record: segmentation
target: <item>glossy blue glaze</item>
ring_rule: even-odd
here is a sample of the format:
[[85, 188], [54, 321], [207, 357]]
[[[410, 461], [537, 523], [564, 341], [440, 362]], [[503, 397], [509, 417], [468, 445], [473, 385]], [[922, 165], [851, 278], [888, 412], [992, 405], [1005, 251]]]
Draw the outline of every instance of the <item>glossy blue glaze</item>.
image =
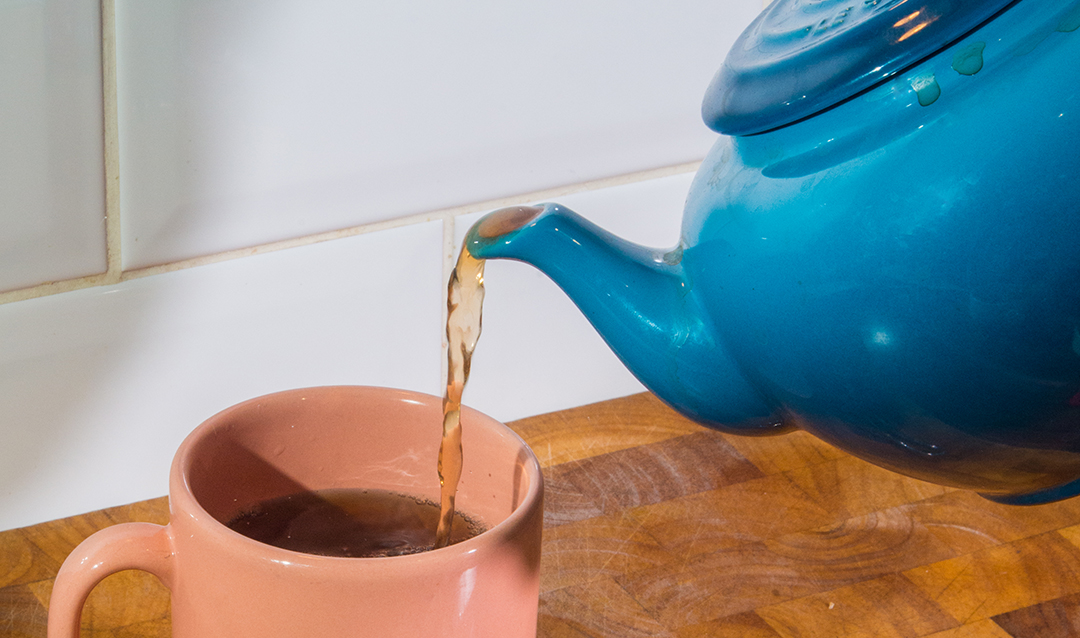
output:
[[744, 135], [768, 131], [815, 114], [846, 99], [934, 53], [980, 26], [1016, 0], [774, 0], [748, 27], [733, 46], [706, 93], [702, 109], [703, 118], [712, 130], [731, 135]]
[[756, 435], [799, 427], [878, 465], [927, 480], [976, 490], [998, 500], [1026, 505], [1080, 493], [1080, 30], [1080, 1], [1023, 0], [980, 29], [880, 85], [812, 118], [759, 135], [720, 139], [705, 161], [689, 193], [680, 247], [672, 251], [653, 251], [622, 242], [554, 204], [521, 228], [493, 238], [470, 232], [468, 248], [477, 257], [522, 259], [539, 267], [564, 288], [626, 364], [649, 388], [682, 412], [712, 427]]

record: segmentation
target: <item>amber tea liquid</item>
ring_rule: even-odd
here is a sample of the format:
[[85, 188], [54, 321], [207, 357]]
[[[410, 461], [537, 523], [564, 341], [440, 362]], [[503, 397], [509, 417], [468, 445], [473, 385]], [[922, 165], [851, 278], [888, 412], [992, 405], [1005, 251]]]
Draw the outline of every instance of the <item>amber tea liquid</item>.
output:
[[441, 513], [436, 534], [435, 547], [444, 547], [448, 542], [451, 534], [455, 508], [454, 503], [462, 466], [461, 432], [460, 413], [462, 392], [469, 376], [472, 355], [481, 330], [482, 303], [484, 294], [483, 281], [484, 261], [473, 258], [464, 247], [448, 283], [447, 300], [448, 311], [446, 329], [448, 348], [448, 364], [447, 383], [443, 401], [443, 431], [437, 466], [441, 489]]
[[[435, 530], [440, 511], [439, 504], [417, 497], [384, 490], [346, 489], [329, 489], [295, 494], [264, 501], [238, 515], [227, 523], [228, 527], [254, 540], [285, 549], [317, 555], [344, 557], [382, 557], [406, 555], [431, 550], [435, 545]], [[460, 542], [485, 531], [480, 523], [459, 513], [448, 544]]]
[[[435, 547], [442, 547], [449, 542], [454, 520], [454, 502], [462, 466], [460, 409], [462, 393], [469, 376], [472, 356], [481, 331], [484, 292], [483, 277], [485, 261], [474, 258], [463, 245], [447, 288], [447, 317], [446, 332], [448, 347], [448, 370], [446, 390], [443, 401], [443, 433], [437, 466], [441, 489], [441, 514], [436, 535]], [[522, 206], [503, 209], [487, 215], [478, 222], [475, 228], [481, 237], [495, 237], [520, 228], [541, 213], [543, 208]]]

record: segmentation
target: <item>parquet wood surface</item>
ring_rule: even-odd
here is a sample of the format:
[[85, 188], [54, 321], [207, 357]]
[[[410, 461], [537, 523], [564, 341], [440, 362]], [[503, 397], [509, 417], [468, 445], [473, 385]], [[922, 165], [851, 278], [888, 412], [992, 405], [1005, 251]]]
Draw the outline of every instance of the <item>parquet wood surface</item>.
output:
[[[935, 486], [878, 469], [800, 433], [770, 438], [739, 438], [708, 431], [682, 419], [650, 395], [644, 394], [527, 419], [511, 424], [534, 448], [544, 467], [547, 486], [539, 634], [543, 638], [599, 638], [739, 636], [749, 638], [970, 638], [979, 637], [1050, 638], [1080, 635], [1080, 499], [1029, 508], [999, 506], [970, 493]], [[51, 581], [63, 559], [79, 541], [101, 527], [128, 521], [167, 522], [167, 499], [160, 498], [0, 533], [0, 637], [43, 637]], [[168, 591], [150, 575], [131, 571], [108, 577], [92, 594], [83, 617], [83, 637], [162, 638], [169, 636]]]

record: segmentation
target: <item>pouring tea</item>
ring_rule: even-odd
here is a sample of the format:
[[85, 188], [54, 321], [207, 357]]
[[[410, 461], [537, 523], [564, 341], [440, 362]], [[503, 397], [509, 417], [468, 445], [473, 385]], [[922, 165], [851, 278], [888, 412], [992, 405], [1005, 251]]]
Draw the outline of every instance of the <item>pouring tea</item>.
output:
[[702, 165], [688, 195], [679, 246], [659, 251], [622, 241], [555, 203], [495, 212], [474, 225], [465, 248], [477, 259], [517, 259], [532, 264], [550, 276], [575, 302], [623, 362], [650, 389], [680, 412], [710, 427], [753, 436], [800, 428], [875, 464], [925, 480], [977, 491], [996, 501], [1020, 504], [1047, 502], [1080, 494], [1080, 65], [1080, 1], [1030, 0], [961, 3], [950, 0], [860, 0], [851, 3], [777, 0], [741, 36], [705, 96], [704, 117], [721, 136]]

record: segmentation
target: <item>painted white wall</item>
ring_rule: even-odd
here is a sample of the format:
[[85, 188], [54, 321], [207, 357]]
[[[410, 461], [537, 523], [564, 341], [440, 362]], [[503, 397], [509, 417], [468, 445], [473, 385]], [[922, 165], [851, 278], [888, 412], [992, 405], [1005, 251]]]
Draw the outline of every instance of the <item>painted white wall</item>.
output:
[[[203, 266], [138, 272], [146, 277], [0, 304], [0, 530], [165, 494], [169, 460], [182, 437], [208, 415], [246, 398], [290, 387], [337, 383], [388, 385], [439, 393], [445, 260], [475, 215], [456, 207], [496, 199], [526, 204], [535, 190], [553, 188], [575, 193], [555, 198], [617, 233], [647, 244], [674, 245], [690, 172], [664, 176], [663, 167], [700, 159], [715, 138], [698, 116], [701, 93], [735, 37], [757, 10], [757, 2], [591, 3], [354, 3], [343, 0], [162, 0], [116, 0], [120, 166], [121, 255], [124, 271], [210, 254]], [[98, 0], [0, 2], [0, 42], [0, 166], [0, 292], [104, 271], [102, 108]], [[641, 389], [553, 284], [527, 266], [502, 262], [489, 265], [485, 332], [465, 401], [505, 421], [631, 393]], [[213, 254], [358, 225], [332, 240], [218, 262]], [[657, 172], [584, 189], [568, 185], [655, 168]]]

